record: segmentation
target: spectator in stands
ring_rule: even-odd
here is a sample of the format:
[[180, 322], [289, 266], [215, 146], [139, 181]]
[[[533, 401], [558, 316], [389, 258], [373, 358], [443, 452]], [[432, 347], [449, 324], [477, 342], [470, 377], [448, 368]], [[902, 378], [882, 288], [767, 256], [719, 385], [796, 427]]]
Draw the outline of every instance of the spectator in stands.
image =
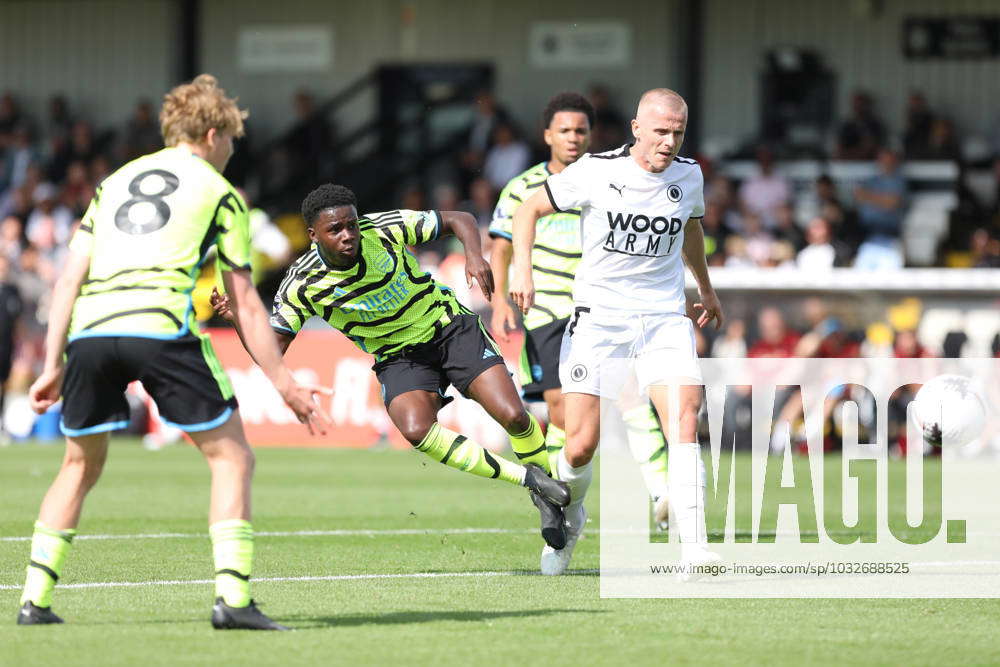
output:
[[156, 151], [163, 146], [163, 142], [158, 121], [152, 103], [147, 99], [141, 99], [137, 104], [125, 128], [121, 153], [124, 160], [128, 161]]
[[595, 153], [604, 152], [622, 146], [627, 140], [627, 132], [628, 122], [623, 114], [612, 104], [612, 97], [607, 87], [601, 84], [593, 84], [588, 91], [588, 97], [594, 109], [595, 119], [591, 134], [590, 152]]
[[830, 222], [821, 216], [816, 216], [809, 223], [806, 233], [807, 245], [797, 254], [796, 263], [799, 269], [810, 272], [826, 271], [834, 267], [841, 267], [846, 266], [850, 251], [846, 244], [833, 238]]
[[68, 209], [74, 218], [82, 218], [94, 194], [94, 188], [90, 181], [86, 165], [81, 161], [75, 161], [68, 166], [66, 181], [62, 187], [59, 199], [62, 205]]
[[765, 307], [758, 313], [758, 331], [760, 338], [748, 349], [747, 356], [752, 358], [767, 357], [788, 357], [792, 356], [800, 337], [799, 333], [789, 328], [781, 311], [774, 307]]
[[488, 228], [492, 220], [493, 212], [496, 201], [496, 192], [485, 178], [480, 177], [473, 180], [469, 187], [469, 198], [460, 204], [459, 210], [467, 211], [474, 215], [480, 228]]
[[432, 208], [439, 211], [444, 210], [460, 210], [461, 203], [459, 197], [459, 190], [452, 182], [440, 182], [432, 189]]
[[41, 324], [46, 320], [48, 312], [44, 305], [54, 283], [55, 276], [49, 265], [42, 259], [37, 249], [30, 244], [23, 248], [19, 260], [18, 271], [14, 274], [20, 294], [25, 305], [25, 312], [32, 314], [32, 321]]
[[398, 199], [400, 202], [400, 208], [408, 210], [427, 210], [427, 199], [424, 191], [419, 183], [411, 182], [404, 185], [399, 195]]
[[4, 163], [0, 168], [0, 173], [2, 180], [0, 184], [0, 191], [9, 188], [17, 188], [24, 184], [28, 176], [29, 168], [38, 162], [38, 156], [33, 146], [31, 134], [28, 125], [22, 123], [14, 128], [9, 135], [9, 140]]
[[903, 258], [899, 240], [906, 203], [907, 187], [900, 169], [898, 155], [890, 149], [881, 149], [878, 154], [878, 174], [867, 180], [855, 190], [855, 197], [858, 204], [858, 222], [865, 236], [855, 261], [855, 267], [868, 270], [896, 269], [903, 267]]
[[740, 204], [745, 212], [760, 216], [762, 224], [766, 229], [771, 230], [777, 226], [778, 208], [790, 201], [791, 189], [787, 179], [775, 172], [773, 154], [767, 146], [760, 146], [756, 153], [758, 173], [744, 182], [739, 191]]
[[479, 175], [482, 170], [488, 150], [492, 147], [496, 127], [502, 123], [509, 123], [509, 114], [498, 102], [492, 92], [484, 89], [477, 94], [474, 101], [475, 116], [467, 139], [466, 145], [459, 158], [460, 172], [463, 178], [462, 184], [466, 185]]
[[771, 256], [771, 247], [774, 239], [771, 233], [765, 230], [758, 215], [750, 213], [743, 216], [743, 227], [739, 232], [745, 242], [745, 252], [752, 264], [758, 266], [766, 266]]
[[706, 204], [711, 203], [719, 205], [721, 209], [723, 229], [729, 234], [742, 227], [742, 219], [738, 209], [738, 203], [734, 185], [725, 175], [718, 173], [706, 181], [704, 196]]
[[786, 202], [778, 207], [776, 214], [776, 222], [772, 231], [774, 236], [777, 241], [782, 241], [792, 246], [794, 252], [800, 249], [805, 245], [804, 235], [795, 221], [795, 213], [794, 208], [791, 203]]
[[0, 150], [4, 149], [10, 140], [10, 136], [16, 127], [22, 124], [22, 118], [19, 106], [11, 91], [6, 91], [0, 98]]
[[726, 237], [724, 243], [724, 251], [725, 259], [723, 265], [728, 268], [752, 268], [756, 266], [755, 262], [749, 257], [747, 246], [747, 241], [740, 235], [734, 234]]
[[96, 157], [98, 153], [92, 126], [87, 121], [78, 121], [73, 124], [69, 142], [63, 150], [53, 156], [48, 169], [48, 180], [54, 183], [60, 183], [64, 180], [69, 164], [78, 160], [88, 163]]
[[842, 205], [839, 199], [835, 185], [831, 177], [825, 173], [817, 178], [812, 187], [805, 195], [799, 198], [796, 214], [799, 219], [805, 221], [810, 221], [817, 216], [822, 215], [823, 207], [831, 204], [842, 209]]
[[915, 146], [912, 151], [907, 151], [906, 158], [920, 160], [945, 160], [961, 162], [962, 155], [953, 122], [947, 118], [939, 117], [932, 121], [926, 140], [920, 145]]
[[46, 253], [55, 251], [57, 246], [65, 246], [69, 241], [74, 221], [73, 213], [64, 206], [58, 203], [57, 190], [55, 186], [50, 183], [41, 183], [35, 188], [34, 195], [35, 208], [29, 216], [26, 222], [25, 229], [29, 242], [37, 246]]
[[74, 122], [67, 99], [64, 94], [58, 93], [50, 97], [48, 105], [48, 116], [45, 128], [45, 135], [51, 147], [60, 146], [68, 141]]
[[706, 200], [705, 213], [702, 222], [706, 256], [710, 264], [713, 264], [713, 259], [724, 256], [723, 250], [725, 238], [728, 234], [723, 221], [724, 208], [721, 204]]
[[1000, 239], [984, 228], [978, 228], [972, 234], [970, 240], [970, 261], [972, 268], [1000, 268]]
[[744, 320], [740, 318], [734, 318], [729, 320], [722, 335], [717, 337], [713, 343], [710, 356], [718, 358], [743, 358], [747, 356], [747, 348], [745, 340], [746, 328]]
[[911, 91], [907, 103], [905, 123], [903, 138], [903, 150], [907, 158], [911, 158], [923, 152], [927, 147], [931, 132], [931, 128], [934, 121], [934, 116], [928, 106], [925, 96], [919, 91]]
[[884, 123], [875, 116], [873, 100], [868, 93], [863, 91], [856, 91], [852, 97], [852, 116], [842, 124], [839, 130], [835, 158], [845, 160], [869, 160], [874, 159], [880, 146], [884, 145], [886, 136]]
[[778, 268], [780, 269], [796, 267], [796, 249], [788, 240], [778, 239], [771, 243], [769, 257], [763, 265], [769, 268]]
[[893, 356], [897, 358], [928, 358], [934, 356], [919, 342], [915, 330], [901, 330], [896, 333], [893, 345]]
[[488, 150], [483, 167], [483, 175], [497, 191], [502, 189], [508, 182], [527, 168], [531, 156], [528, 144], [517, 136], [512, 125], [502, 121], [496, 125], [493, 135], [493, 146]]
[[4, 427], [3, 418], [4, 411], [5, 387], [11, 371], [16, 333], [23, 306], [18, 288], [11, 278], [11, 261], [0, 253], [0, 445], [9, 444], [9, 437]]
[[23, 223], [21, 219], [15, 216], [6, 216], [0, 223], [0, 254], [12, 262], [17, 262], [24, 247], [25, 241], [23, 230]]

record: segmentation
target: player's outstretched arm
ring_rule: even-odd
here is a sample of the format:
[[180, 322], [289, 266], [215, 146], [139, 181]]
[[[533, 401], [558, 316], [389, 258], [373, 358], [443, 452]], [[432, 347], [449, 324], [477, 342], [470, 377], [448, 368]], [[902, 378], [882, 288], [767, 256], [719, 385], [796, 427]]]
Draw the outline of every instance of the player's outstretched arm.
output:
[[39, 414], [43, 413], [52, 405], [59, 400], [64, 362], [64, 355], [73, 308], [81, 287], [89, 272], [91, 257], [71, 250], [65, 266], [58, 279], [54, 288], [45, 343], [46, 347], [43, 371], [29, 389], [29, 398], [32, 409]]
[[516, 328], [516, 318], [513, 309], [508, 301], [508, 274], [514, 247], [506, 238], [494, 238], [491, 251], [491, 264], [495, 289], [491, 303], [492, 309], [491, 327], [493, 335], [502, 342], [508, 342], [508, 332]]
[[692, 218], [687, 221], [684, 232], [684, 240], [682, 250], [682, 256], [686, 265], [690, 268], [698, 285], [700, 301], [693, 306], [702, 311], [697, 320], [698, 327], [703, 327], [714, 319], [716, 328], [720, 330], [724, 323], [724, 316], [721, 304], [711, 283], [705, 254], [704, 237], [700, 219]]
[[459, 211], [440, 211], [441, 221], [440, 235], [454, 235], [462, 243], [465, 250], [466, 262], [465, 271], [468, 285], [471, 289], [473, 282], [478, 284], [487, 301], [491, 300], [494, 289], [493, 275], [488, 262], [484, 259], [479, 231], [474, 216], [468, 213]]
[[319, 388], [303, 386], [296, 382], [282, 360], [282, 352], [279, 348], [276, 336], [269, 324], [267, 312], [252, 283], [249, 270], [223, 271], [223, 282], [229, 297], [229, 309], [242, 341], [248, 352], [274, 385], [288, 406], [312, 433], [314, 428], [324, 435], [330, 424], [329, 419], [316, 402], [317, 395], [322, 392]]
[[[222, 318], [233, 325], [245, 349], [250, 352], [239, 326], [234, 317], [230, 305], [230, 300], [228, 294], [223, 294], [218, 291], [217, 287], [214, 287], [210, 296], [210, 303], [216, 315]], [[283, 334], [272, 329], [278, 344], [280, 352], [284, 355], [294, 338], [291, 336]]]
[[546, 190], [539, 187], [535, 193], [519, 206], [513, 215], [512, 224], [512, 235], [514, 274], [511, 280], [510, 295], [516, 306], [526, 315], [534, 303], [534, 291], [532, 275], [531, 251], [535, 241], [537, 222], [539, 218], [555, 212]]

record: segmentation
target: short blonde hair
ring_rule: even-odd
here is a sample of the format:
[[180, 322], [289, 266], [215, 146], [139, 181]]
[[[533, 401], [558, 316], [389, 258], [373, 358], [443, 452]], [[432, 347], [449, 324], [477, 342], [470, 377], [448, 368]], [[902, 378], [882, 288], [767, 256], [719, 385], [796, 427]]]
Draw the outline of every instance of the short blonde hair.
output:
[[181, 142], [197, 143], [202, 141], [210, 129], [214, 128], [218, 132], [226, 132], [240, 138], [244, 133], [244, 120], [248, 115], [248, 111], [238, 109], [236, 98], [227, 98], [223, 89], [219, 88], [216, 78], [209, 74], [201, 74], [190, 82], [177, 86], [165, 95], [163, 105], [159, 115], [161, 132], [166, 146], [174, 146]]

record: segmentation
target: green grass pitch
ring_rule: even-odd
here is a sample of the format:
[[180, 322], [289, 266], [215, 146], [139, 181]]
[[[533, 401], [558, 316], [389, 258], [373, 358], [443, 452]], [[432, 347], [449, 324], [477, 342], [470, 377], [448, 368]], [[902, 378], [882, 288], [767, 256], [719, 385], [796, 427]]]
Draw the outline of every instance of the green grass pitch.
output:
[[[516, 664], [573, 665], [610, 664], [987, 664], [1000, 662], [1000, 600], [601, 600], [598, 591], [597, 493], [592, 493], [590, 535], [579, 544], [572, 567], [591, 572], [552, 579], [536, 575], [540, 540], [535, 533], [536, 514], [525, 492], [433, 464], [412, 452], [384, 451], [258, 450], [254, 519], [258, 535], [255, 578], [294, 578], [286, 581], [257, 581], [253, 592], [269, 615], [296, 628], [294, 633], [215, 632], [208, 623], [212, 594], [211, 578], [212, 566], [206, 523], [209, 474], [199, 455], [186, 445], [148, 453], [129, 440], [113, 445], [104, 477], [89, 499], [80, 528], [80, 536], [159, 534], [158, 538], [77, 539], [60, 584], [131, 582], [142, 585], [56, 589], [55, 608], [67, 621], [65, 626], [23, 628], [14, 624], [29, 543], [12, 539], [29, 535], [39, 501], [59, 465], [61, 447], [17, 446], [0, 450], [0, 665], [387, 664]], [[307, 531], [343, 531], [334, 535], [308, 535]], [[415, 573], [436, 573], [444, 576], [420, 578]]]

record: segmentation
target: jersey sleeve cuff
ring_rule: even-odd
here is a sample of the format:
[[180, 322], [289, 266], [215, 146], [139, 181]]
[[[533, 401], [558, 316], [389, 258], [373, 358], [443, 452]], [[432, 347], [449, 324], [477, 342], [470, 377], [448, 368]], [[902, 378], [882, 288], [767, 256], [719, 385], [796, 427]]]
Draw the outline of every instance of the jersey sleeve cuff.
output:
[[501, 230], [490, 229], [488, 231], [490, 238], [502, 238], [508, 240], [512, 240], [512, 234]]
[[288, 335], [294, 337], [297, 335], [297, 332], [291, 330], [271, 323], [271, 329], [280, 334]]
[[251, 270], [251, 265], [248, 263], [241, 265], [238, 264], [229, 259], [221, 250], [217, 249], [218, 256], [222, 262], [232, 269], [235, 270]]
[[548, 182], [547, 179], [544, 183], [544, 187], [550, 202], [552, 206], [555, 211], [560, 213], [565, 212], [564, 209], [560, 208], [556, 202]]
[[436, 224], [433, 236], [431, 240], [437, 239], [440, 237], [443, 220], [440, 211], [435, 209], [433, 212], [435, 216], [436, 220]]

